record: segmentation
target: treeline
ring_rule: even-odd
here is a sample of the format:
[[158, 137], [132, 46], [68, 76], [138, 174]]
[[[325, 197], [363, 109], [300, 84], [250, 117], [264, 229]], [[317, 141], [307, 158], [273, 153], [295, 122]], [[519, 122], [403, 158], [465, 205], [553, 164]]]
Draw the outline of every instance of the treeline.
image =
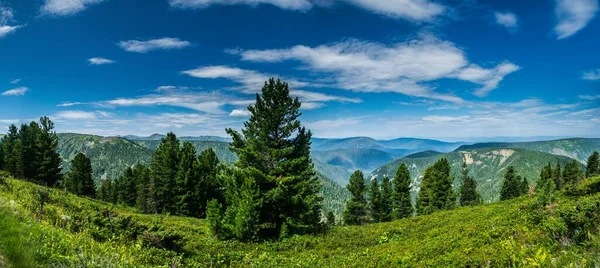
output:
[[30, 180], [42, 185], [53, 186], [57, 186], [62, 179], [62, 171], [60, 155], [56, 152], [58, 145], [58, 139], [54, 131], [54, 123], [47, 117], [41, 117], [39, 123], [34, 121], [29, 124], [22, 124], [19, 129], [14, 124], [9, 126], [8, 133], [1, 139], [0, 154], [0, 170], [7, 171], [17, 178]]
[[136, 208], [142, 213], [169, 213], [173, 215], [178, 215], [196, 217], [205, 217], [207, 201], [214, 199], [223, 200], [222, 186], [217, 177], [217, 171], [219, 167], [219, 160], [212, 149], [203, 150], [198, 156], [194, 147], [191, 143], [186, 141], [181, 144], [175, 134], [170, 132], [162, 140], [152, 156], [150, 166], [139, 164], [125, 169], [122, 176], [113, 181], [109, 180], [102, 180], [99, 187], [97, 197], [101, 200], [117, 204], [122, 204]]
[[[380, 183], [375, 177], [367, 184], [363, 174], [360, 170], [353, 173], [347, 188], [351, 194], [351, 198], [347, 203], [343, 215], [343, 224], [359, 225], [371, 222], [383, 222], [418, 215], [423, 215], [442, 210], [447, 210], [462, 206], [478, 205], [482, 202], [481, 197], [477, 190], [476, 180], [470, 176], [467, 164], [463, 161], [459, 189], [452, 189], [454, 175], [450, 173], [451, 167], [446, 158], [442, 158], [433, 165], [427, 168], [420, 186], [414, 206], [411, 201], [411, 178], [409, 170], [405, 164], [400, 165], [392, 182], [386, 175]], [[585, 176], [578, 161], [574, 160], [563, 167], [558, 162], [553, 169], [550, 163], [541, 170], [539, 179], [536, 186], [531, 185], [526, 178], [519, 176], [513, 166], [509, 166], [504, 174], [502, 186], [500, 192], [500, 200], [507, 200], [528, 194], [537, 196], [540, 203], [551, 204], [553, 193], [566, 187], [573, 187], [584, 178], [600, 175], [600, 164], [598, 152], [594, 152], [588, 159]]]

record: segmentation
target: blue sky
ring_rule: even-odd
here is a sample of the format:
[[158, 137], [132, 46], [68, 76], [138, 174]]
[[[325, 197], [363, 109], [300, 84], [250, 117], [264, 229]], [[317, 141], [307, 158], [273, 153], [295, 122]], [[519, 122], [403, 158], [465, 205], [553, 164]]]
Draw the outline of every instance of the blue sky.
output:
[[451, 138], [554, 136], [600, 137], [600, 25], [598, 0], [515, 1], [363, 0], [0, 0], [0, 128], [48, 115], [56, 122], [57, 131], [110, 135], [146, 135], [171, 131], [179, 135], [225, 135], [224, 127], [240, 128], [247, 117], [246, 109], [267, 77], [278, 77], [289, 83], [293, 94], [303, 101], [303, 121], [317, 137], [369, 136], [376, 138], [414, 137]]

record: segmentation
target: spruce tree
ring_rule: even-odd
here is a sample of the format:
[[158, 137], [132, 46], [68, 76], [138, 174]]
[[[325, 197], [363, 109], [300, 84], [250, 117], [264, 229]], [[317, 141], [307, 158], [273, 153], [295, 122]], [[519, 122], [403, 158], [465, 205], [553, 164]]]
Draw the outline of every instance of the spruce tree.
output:
[[33, 132], [38, 132], [36, 146], [36, 152], [35, 156], [37, 161], [36, 162], [37, 173], [35, 178], [39, 183], [51, 186], [55, 185], [62, 179], [61, 170], [62, 170], [61, 163], [61, 159], [57, 151], [58, 145], [58, 138], [54, 131], [54, 123], [47, 117], [41, 117], [40, 119], [39, 130], [36, 130], [32, 123]]
[[452, 188], [453, 176], [450, 175], [451, 168], [449, 163], [446, 158], [442, 158], [433, 165], [427, 168], [425, 172], [423, 180], [421, 184], [421, 189], [418, 196], [417, 205], [417, 212], [420, 214], [428, 214], [439, 210], [443, 210], [451, 208], [454, 202]]
[[399, 219], [412, 216], [413, 212], [413, 207], [411, 201], [410, 186], [411, 180], [410, 173], [406, 164], [402, 163], [398, 169], [394, 178], [393, 185], [394, 183], [393, 199], [392, 203], [393, 209], [393, 219]]
[[336, 219], [335, 214], [331, 211], [330, 210], [327, 214], [326, 218], [328, 226], [329, 225], [336, 225]]
[[378, 182], [377, 177], [371, 180], [368, 191], [369, 210], [371, 217], [372, 222], [382, 222], [383, 218], [383, 210], [381, 190]]
[[550, 163], [548, 163], [548, 165], [543, 167], [541, 171], [540, 172], [540, 178], [537, 183], [536, 188], [536, 189], [541, 190], [546, 185], [549, 180], [553, 179], [553, 173], [552, 168]]
[[92, 167], [90, 159], [82, 153], [78, 153], [72, 161], [71, 169], [66, 179], [67, 180], [66, 187], [69, 191], [78, 195], [93, 197], [95, 196], [95, 187], [94, 182], [92, 178]]
[[285, 233], [289, 230], [300, 228], [315, 228], [320, 221], [322, 197], [319, 196], [320, 184], [316, 176], [310, 156], [310, 146], [312, 133], [300, 124], [299, 118], [301, 114], [299, 110], [301, 106], [298, 98], [291, 98], [288, 84], [274, 79], [269, 79], [262, 88], [261, 94], [256, 94], [256, 103], [248, 107], [251, 116], [244, 126], [242, 133], [230, 129], [226, 130], [233, 140], [230, 146], [231, 150], [236, 153], [239, 159], [235, 166], [246, 169], [253, 168], [265, 175], [258, 177], [255, 181], [262, 197], [261, 202], [260, 221], [263, 226], [273, 226], [273, 233]]
[[513, 166], [509, 166], [504, 176], [503, 184], [501, 189], [501, 193], [500, 200], [508, 200], [520, 196], [522, 191], [522, 186], [523, 184], [521, 178], [516, 175], [516, 172]]
[[207, 202], [213, 199], [220, 203], [224, 203], [225, 201], [223, 190], [223, 183], [217, 176], [219, 164], [219, 160], [212, 147], [201, 152], [198, 157], [196, 164], [197, 165], [196, 169], [200, 177], [195, 187], [195, 194], [192, 200], [191, 211], [192, 215], [197, 215], [200, 217], [205, 217]]
[[135, 189], [136, 195], [135, 205], [140, 213], [155, 213], [155, 211], [152, 207], [154, 200], [149, 194], [151, 186], [150, 178], [151, 172], [148, 167], [139, 164], [140, 168], [134, 169], [135, 171], [137, 184]]
[[523, 177], [520, 185], [521, 192], [520, 190], [520, 195], [524, 195], [528, 194], [529, 190], [529, 183], [527, 179], [528, 178]]
[[18, 128], [13, 124], [9, 126], [9, 130], [7, 134], [3, 137], [0, 146], [0, 150], [3, 150], [4, 160], [3, 168], [14, 176], [16, 176], [17, 172], [17, 168], [20, 157], [21, 159], [20, 152], [15, 151], [16, 144], [19, 138]]
[[112, 202], [112, 181], [109, 179], [102, 179], [100, 183], [100, 187], [97, 193], [97, 198], [100, 200], [107, 202]]
[[[242, 168], [232, 167], [221, 174], [225, 183], [225, 195], [227, 207], [224, 216], [224, 220], [209, 218], [206, 220], [210, 222], [223, 222], [224, 232], [220, 235], [229, 238], [233, 238], [244, 241], [258, 240], [261, 224], [262, 206], [264, 203], [260, 194], [259, 184], [255, 180], [264, 180], [264, 173], [252, 168], [240, 169]], [[287, 231], [285, 228], [279, 231]]]
[[151, 161], [152, 176], [154, 179], [154, 186], [156, 190], [155, 200], [158, 213], [175, 213], [176, 179], [179, 166], [180, 148], [180, 143], [175, 134], [171, 132], [169, 132], [166, 137], [162, 138], [159, 145], [153, 154]]
[[180, 158], [179, 167], [176, 180], [176, 192], [177, 198], [176, 202], [177, 214], [181, 215], [198, 217], [199, 215], [197, 209], [200, 208], [199, 198], [197, 189], [200, 179], [197, 170], [198, 166], [196, 162], [196, 151], [192, 143], [186, 141], [184, 142], [180, 152]]
[[466, 162], [463, 162], [461, 173], [461, 182], [459, 202], [460, 206], [469, 206], [476, 205], [481, 203], [481, 197], [477, 191], [477, 184], [475, 180], [468, 174], [469, 171]]
[[381, 221], [383, 222], [387, 222], [392, 220], [392, 213], [393, 207], [392, 203], [393, 193], [392, 185], [391, 181], [388, 176], [384, 176], [382, 180], [381, 189]]
[[596, 150], [592, 155], [591, 154], [587, 160], [587, 163], [585, 175], [586, 178], [592, 177], [598, 175], [600, 175], [600, 163], [599, 154]]
[[351, 197], [349, 201], [347, 201], [345, 210], [343, 212], [343, 220], [344, 224], [351, 225], [361, 225], [367, 223], [367, 201], [365, 196], [366, 192], [366, 185], [363, 173], [359, 169], [352, 174], [346, 187], [350, 193]]
[[40, 166], [40, 155], [41, 151], [38, 143], [39, 141], [40, 127], [37, 123], [32, 121], [29, 125], [25, 124], [21, 125], [19, 132], [19, 142], [17, 152], [19, 158], [20, 156], [20, 164], [16, 176], [23, 179], [34, 180], [36, 183], [44, 185], [48, 183], [38, 178], [38, 169]]
[[561, 168], [560, 161], [557, 161], [555, 168], [552, 171], [552, 177], [554, 181], [556, 189], [560, 190], [561, 189], [562, 189], [564, 183], [563, 180], [563, 176]]
[[577, 160], [573, 160], [570, 162], [566, 163], [563, 173], [563, 178], [565, 185], [569, 184], [571, 185], [575, 185], [580, 181], [583, 176], [583, 173]]

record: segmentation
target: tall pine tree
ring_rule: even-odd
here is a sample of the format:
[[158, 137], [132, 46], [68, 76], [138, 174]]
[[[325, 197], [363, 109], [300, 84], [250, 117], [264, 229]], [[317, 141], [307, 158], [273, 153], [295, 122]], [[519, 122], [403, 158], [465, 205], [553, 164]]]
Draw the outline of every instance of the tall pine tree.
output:
[[153, 181], [156, 192], [155, 200], [156, 208], [159, 213], [175, 213], [176, 178], [179, 167], [180, 149], [180, 142], [174, 133], [169, 132], [166, 137], [162, 138], [161, 142], [153, 154], [151, 161], [151, 166]]
[[19, 138], [18, 128], [14, 124], [9, 126], [9, 130], [7, 134], [2, 139], [0, 146], [0, 148], [3, 152], [4, 157], [4, 161], [3, 168], [14, 176], [17, 176], [17, 168], [19, 164], [21, 157], [20, 152], [16, 152], [16, 144]]
[[393, 183], [394, 187], [393, 196], [393, 218], [398, 219], [412, 216], [413, 212], [413, 207], [411, 201], [410, 186], [411, 180], [410, 173], [406, 164], [402, 163], [398, 169], [395, 175]]
[[422, 215], [431, 213], [440, 210], [450, 209], [454, 203], [452, 188], [452, 180], [453, 176], [450, 175], [451, 166], [446, 158], [442, 158], [433, 165], [427, 168], [425, 172], [423, 180], [421, 184], [421, 189], [418, 196], [417, 205], [417, 212]]
[[596, 150], [587, 160], [586, 172], [585, 173], [586, 178], [593, 177], [593, 176], [600, 175], [600, 163], [599, 154]]
[[67, 190], [78, 195], [93, 197], [95, 196], [95, 187], [94, 182], [92, 178], [92, 167], [90, 159], [82, 153], [78, 153], [72, 161], [71, 169], [69, 173], [66, 178], [66, 182], [65, 182]]
[[477, 184], [475, 180], [468, 174], [469, 171], [466, 162], [463, 162], [462, 166], [461, 175], [461, 182], [459, 202], [460, 206], [469, 206], [476, 205], [481, 203], [481, 197], [477, 191]]
[[298, 228], [316, 227], [320, 221], [322, 197], [319, 196], [320, 184], [316, 176], [310, 156], [311, 132], [301, 125], [299, 118], [301, 114], [299, 110], [301, 106], [298, 98], [291, 98], [288, 84], [274, 79], [269, 79], [262, 88], [261, 94], [256, 94], [256, 103], [248, 108], [251, 115], [248, 121], [244, 123], [244, 127], [241, 134], [231, 129], [225, 130], [232, 136], [231, 150], [237, 154], [238, 158], [237, 167], [255, 169], [264, 175], [254, 179], [258, 187], [252, 187], [260, 190], [260, 222], [265, 226], [272, 226], [272, 232], [284, 235]]
[[[501, 193], [500, 200], [507, 200], [518, 197], [522, 194], [523, 190], [522, 191], [523, 185], [523, 180], [518, 175], [517, 177], [516, 171], [513, 166], [509, 166], [504, 176], [503, 184], [501, 189]], [[549, 177], [546, 182], [551, 180]], [[546, 176], [545, 172], [542, 176]]]
[[570, 162], [566, 163], [563, 173], [563, 178], [565, 185], [570, 184], [570, 185], [574, 185], [578, 183], [582, 178], [583, 177], [583, 173], [577, 160], [573, 160]]
[[381, 221], [383, 222], [387, 222], [392, 220], [392, 213], [393, 207], [392, 203], [393, 193], [392, 185], [391, 181], [388, 176], [384, 176], [382, 180], [381, 189], [381, 207], [382, 205], [381, 211], [382, 215], [381, 216]]
[[344, 224], [351, 225], [361, 225], [367, 223], [367, 201], [365, 196], [366, 192], [366, 183], [362, 171], [358, 170], [352, 174], [346, 187], [350, 193], [351, 197], [349, 201], [347, 201], [345, 210], [343, 212], [343, 220]]
[[382, 222], [383, 218], [383, 208], [381, 190], [377, 178], [371, 180], [368, 191], [369, 210], [371, 217], [372, 222]]
[[192, 211], [191, 210], [192, 215], [197, 215], [200, 217], [204, 217], [206, 213], [207, 202], [213, 199], [220, 203], [224, 203], [225, 201], [223, 186], [223, 181], [219, 179], [217, 175], [219, 168], [219, 160], [212, 147], [201, 152], [198, 157], [196, 169], [200, 177], [195, 189], [196, 193], [193, 200]]
[[177, 214], [182, 215], [199, 217], [197, 210], [201, 205], [199, 201], [199, 193], [197, 189], [199, 182], [198, 166], [197, 164], [196, 151], [192, 143], [186, 141], [184, 142], [180, 152], [180, 158], [179, 167], [176, 180], [176, 186], [177, 201], [176, 199]]
[[44, 184], [50, 186], [56, 185], [62, 179], [61, 170], [62, 170], [61, 163], [61, 159], [57, 151], [58, 145], [58, 138], [54, 131], [54, 123], [47, 117], [40, 117], [39, 131], [35, 129], [34, 124], [32, 124], [33, 132], [39, 132], [36, 141], [36, 169], [37, 173], [35, 178], [38, 183]]

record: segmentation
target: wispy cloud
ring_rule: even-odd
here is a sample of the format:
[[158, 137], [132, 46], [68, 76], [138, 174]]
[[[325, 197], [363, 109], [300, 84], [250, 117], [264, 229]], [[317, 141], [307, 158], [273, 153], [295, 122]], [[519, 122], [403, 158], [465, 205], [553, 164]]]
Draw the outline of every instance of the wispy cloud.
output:
[[164, 85], [166, 86], [161, 86], [157, 87], [155, 91], [159, 92], [172, 91], [178, 91], [187, 90], [190, 88], [186, 86], [182, 86]]
[[434, 87], [426, 82], [447, 78], [453, 78], [472, 82], [484, 86], [473, 93], [479, 96], [484, 96], [496, 88], [506, 75], [519, 70], [519, 66], [508, 61], [504, 61], [493, 68], [484, 68], [468, 61], [464, 52], [451, 42], [441, 40], [430, 35], [424, 35], [419, 39], [390, 45], [352, 40], [326, 45], [311, 47], [300, 45], [285, 49], [249, 50], [227, 51], [241, 56], [242, 60], [260, 62], [281, 62], [287, 60], [296, 60], [304, 63], [304, 68], [314, 72], [322, 72], [330, 75], [338, 88], [362, 92], [396, 92], [415, 97], [421, 97], [457, 103], [465, 102], [462, 98], [452, 95], [435, 92]]
[[57, 113], [52, 118], [59, 119], [71, 120], [88, 119], [96, 119], [98, 116], [98, 114], [94, 112], [89, 112], [78, 110], [71, 110], [67, 111], [61, 111]]
[[497, 24], [501, 25], [511, 30], [518, 28], [518, 21], [517, 17], [514, 13], [510, 12], [494, 12], [495, 19]]
[[82, 11], [93, 5], [105, 1], [103, 0], [45, 0], [43, 5], [41, 8], [41, 14], [49, 16], [68, 16], [73, 15]]
[[26, 87], [19, 87], [17, 88], [16, 88], [5, 91], [2, 93], [0, 95], [5, 96], [21, 96], [25, 95], [28, 90], [30, 90]]
[[13, 79], [9, 82], [12, 84], [16, 84], [20, 82], [22, 80], [20, 79]]
[[582, 78], [582, 79], [589, 80], [600, 80], [600, 68], [597, 69], [588, 71], [583, 73]]
[[[252, 70], [247, 70], [234, 67], [224, 66], [207, 66], [189, 70], [181, 72], [192, 77], [210, 79], [223, 78], [231, 80], [243, 86], [232, 88], [245, 93], [258, 93], [268, 78], [273, 77], [278, 77], [277, 75], [265, 74]], [[323, 106], [322, 102], [328, 102], [332, 101], [344, 103], [361, 103], [362, 99], [338, 96], [303, 90], [297, 88], [310, 87], [319, 87], [323, 85], [304, 82], [289, 78], [281, 78], [290, 85], [290, 94], [297, 97], [304, 102], [303, 109], [315, 109]]]
[[579, 97], [580, 99], [589, 100], [600, 100], [600, 95], [580, 95]]
[[557, 36], [557, 39], [563, 39], [573, 35], [585, 27], [595, 16], [598, 10], [598, 0], [555, 0], [556, 4], [555, 12], [559, 23], [555, 26], [554, 31]]
[[12, 9], [1, 5], [3, 3], [0, 3], [0, 38], [2, 38], [12, 33], [13, 33], [20, 28], [24, 26], [22, 25], [8, 25], [15, 22], [14, 18], [14, 14]]
[[[338, 2], [343, 2], [369, 11], [378, 14], [393, 18], [407, 19], [413, 21], [429, 21], [442, 14], [448, 9], [445, 6], [429, 0], [341, 0]], [[211, 5], [241, 5], [256, 6], [260, 4], [268, 4], [276, 6], [282, 9], [305, 12], [324, 1], [310, 0], [170, 0], [169, 2], [172, 7], [183, 8], [205, 8]]]
[[138, 40], [134, 40], [122, 41], [118, 44], [123, 50], [130, 52], [141, 53], [145, 53], [156, 50], [167, 50], [180, 49], [185, 48], [191, 46], [191, 42], [183, 40], [176, 38], [164, 37], [166, 38], [155, 39], [143, 41]]
[[113, 60], [108, 59], [99, 57], [95, 57], [87, 60], [88, 61], [90, 65], [102, 65], [115, 63], [115, 61]]
[[248, 117], [252, 114], [247, 110], [237, 109], [233, 109], [229, 115], [229, 116], [236, 117]]

